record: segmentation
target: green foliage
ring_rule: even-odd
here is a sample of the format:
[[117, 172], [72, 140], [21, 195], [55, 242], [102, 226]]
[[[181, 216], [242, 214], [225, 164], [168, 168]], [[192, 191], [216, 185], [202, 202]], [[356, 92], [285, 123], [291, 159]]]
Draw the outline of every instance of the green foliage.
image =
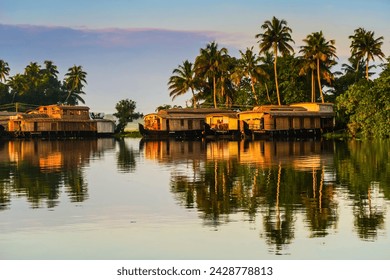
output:
[[381, 138], [390, 137], [390, 72], [387, 66], [387, 68], [378, 79], [371, 81], [363, 80], [349, 87], [348, 91], [336, 98], [336, 104], [340, 115], [345, 119], [348, 129], [352, 136], [356, 136], [360, 133], [363, 137], [368, 138], [372, 137], [377, 138]]
[[32, 62], [26, 66], [23, 73], [18, 73], [9, 77], [9, 73], [10, 69], [7, 63], [0, 59], [0, 104], [17, 103], [23, 103], [37, 105], [46, 105], [66, 102], [67, 104], [76, 105], [80, 102], [84, 104], [84, 100], [79, 96], [84, 93], [83, 88], [86, 83], [86, 77], [87, 73], [82, 70], [82, 66], [76, 66], [69, 68], [63, 81], [59, 80], [57, 67], [53, 62], [48, 60], [44, 61], [44, 67], [36, 62]]
[[130, 122], [134, 119], [136, 119], [141, 117], [144, 115], [141, 113], [135, 112], [136, 106], [136, 102], [132, 100], [128, 99], [123, 99], [125, 100], [121, 100], [117, 103], [115, 109], [116, 107], [117, 112], [113, 114], [117, 119], [118, 117], [118, 122], [116, 126], [116, 133], [123, 133], [126, 126], [128, 122]]

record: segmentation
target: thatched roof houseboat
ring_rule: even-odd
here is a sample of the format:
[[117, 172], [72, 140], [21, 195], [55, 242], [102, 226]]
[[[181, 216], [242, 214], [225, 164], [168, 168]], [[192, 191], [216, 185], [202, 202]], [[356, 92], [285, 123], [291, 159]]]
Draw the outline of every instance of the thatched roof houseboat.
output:
[[217, 112], [206, 115], [205, 120], [205, 132], [206, 136], [227, 138], [234, 138], [240, 136], [240, 126], [238, 113], [230, 111], [231, 112]]
[[203, 137], [206, 115], [213, 113], [221, 113], [232, 112], [224, 109], [204, 108], [193, 109], [191, 108], [175, 108], [173, 109], [160, 110], [160, 112], [148, 114], [144, 116], [144, 125], [140, 124], [139, 125], [140, 132], [144, 138], [166, 138], [170, 137], [179, 138], [185, 138], [194, 139]]
[[89, 114], [89, 107], [83, 106], [57, 105], [49, 105], [45, 106], [41, 106], [34, 110], [27, 113], [18, 113], [9, 117], [7, 132], [16, 136], [31, 136], [64, 137], [98, 136], [100, 134], [113, 134], [114, 132], [115, 125], [112, 121], [104, 120], [91, 120]]
[[252, 110], [239, 113], [239, 119], [242, 121], [241, 132], [253, 137], [272, 136], [294, 137], [297, 136], [313, 136], [318, 135], [325, 131], [331, 131], [334, 127], [334, 119], [333, 104], [328, 103], [324, 104], [312, 103], [298, 103], [300, 104], [284, 105], [280, 106], [274, 105], [268, 105], [256, 107]]

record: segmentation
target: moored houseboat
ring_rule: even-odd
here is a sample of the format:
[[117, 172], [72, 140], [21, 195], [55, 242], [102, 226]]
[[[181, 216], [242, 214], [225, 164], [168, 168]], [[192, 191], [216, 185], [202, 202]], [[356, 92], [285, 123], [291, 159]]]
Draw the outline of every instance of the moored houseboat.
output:
[[184, 109], [173, 109], [161, 110], [157, 113], [153, 113], [145, 115], [144, 120], [144, 125], [139, 124], [139, 128], [141, 133], [144, 138], [155, 139], [162, 139], [171, 137], [183, 139], [210, 138], [243, 138], [247, 137], [256, 138], [282, 137], [287, 138], [315, 137], [320, 135], [324, 132], [333, 130], [334, 126], [334, 117], [333, 104], [329, 103], [298, 103], [289, 105], [265, 105], [256, 107], [248, 111], [237, 112], [229, 110], [209, 108], [193, 109], [188, 108]]
[[114, 133], [115, 125], [112, 121], [106, 120], [92, 120], [89, 116], [89, 108], [85, 106], [55, 105], [39, 106], [38, 108], [27, 113], [17, 113], [8, 117], [7, 133], [16, 137], [30, 137], [34, 136], [45, 137], [84, 137], [110, 135]]
[[224, 109], [204, 108], [199, 108], [195, 109], [189, 108], [175, 108], [171, 109], [161, 110], [156, 113], [148, 114], [144, 116], [144, 124], [139, 124], [139, 128], [140, 132], [144, 138], [152, 138], [159, 139], [166, 138], [195, 139], [204, 137], [206, 115], [213, 113], [221, 113], [232, 112]]
[[214, 113], [211, 113], [205, 116], [205, 136], [211, 138], [211, 137], [220, 138], [229, 138], [234, 139], [240, 136], [240, 128], [239, 117], [237, 112], [218, 112]]
[[252, 110], [239, 113], [239, 117], [241, 122], [241, 133], [254, 138], [277, 137], [310, 137], [319, 135], [324, 132], [331, 131], [334, 127], [334, 119], [333, 104], [329, 103], [322, 104], [314, 103], [298, 103], [300, 104], [284, 105], [280, 106], [274, 105], [268, 105], [256, 107]]

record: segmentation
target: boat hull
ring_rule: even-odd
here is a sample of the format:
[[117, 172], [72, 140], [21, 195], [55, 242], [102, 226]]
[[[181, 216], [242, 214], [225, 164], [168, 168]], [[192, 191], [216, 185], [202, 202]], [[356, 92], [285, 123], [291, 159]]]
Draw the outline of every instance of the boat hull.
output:
[[177, 131], [173, 130], [169, 131], [165, 130], [151, 130], [145, 129], [145, 127], [141, 124], [139, 124], [139, 130], [141, 134], [144, 139], [171, 139], [169, 138], [178, 139], [199, 139], [203, 137], [204, 135], [204, 130], [187, 130]]

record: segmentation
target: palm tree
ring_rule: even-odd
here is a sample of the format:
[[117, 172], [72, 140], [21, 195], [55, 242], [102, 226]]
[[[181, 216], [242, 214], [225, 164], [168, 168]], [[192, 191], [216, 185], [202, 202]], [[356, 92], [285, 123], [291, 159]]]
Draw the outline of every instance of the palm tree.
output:
[[49, 60], [45, 60], [44, 62], [45, 66], [44, 73], [49, 77], [56, 78], [59, 76], [57, 76], [59, 72], [57, 69], [57, 67], [53, 62]]
[[8, 85], [11, 89], [12, 99], [12, 103], [14, 103], [17, 95], [20, 96], [24, 95], [28, 90], [28, 85], [26, 80], [26, 76], [21, 74], [17, 74], [11, 77], [10, 77], [7, 83]]
[[195, 72], [198, 77], [203, 77], [207, 80], [211, 79], [213, 86], [213, 97], [214, 107], [217, 108], [217, 79], [219, 72], [226, 61], [228, 50], [225, 48], [218, 49], [218, 44], [214, 42], [208, 43], [205, 49], [200, 48], [200, 55], [198, 55], [195, 61]]
[[65, 85], [68, 91], [68, 94], [65, 100], [65, 104], [72, 95], [76, 98], [74, 99], [81, 101], [82, 103], [86, 103], [85, 102], [80, 96], [80, 94], [85, 94], [82, 90], [84, 86], [87, 82], [86, 83], [86, 78], [87, 72], [83, 71], [82, 66], [78, 66], [74, 65], [73, 67], [69, 68], [67, 73], [65, 75]]
[[24, 75], [26, 79], [27, 83], [27, 86], [29, 86], [30, 90], [35, 90], [38, 88], [41, 81], [42, 76], [41, 75], [41, 66], [36, 62], [31, 62], [30, 64], [25, 67]]
[[295, 43], [291, 37], [292, 30], [287, 26], [287, 22], [284, 20], [280, 20], [273, 16], [272, 21], [267, 20], [261, 27], [264, 31], [264, 33], [260, 33], [256, 35], [256, 38], [260, 38], [259, 42], [260, 44], [260, 52], [265, 52], [271, 49], [273, 50], [274, 60], [274, 68], [275, 82], [278, 101], [278, 105], [281, 105], [279, 90], [277, 75], [277, 63], [278, 51], [285, 55], [293, 52], [293, 49], [289, 42]]
[[185, 60], [182, 65], [179, 65], [178, 68], [174, 69], [172, 73], [175, 74], [170, 77], [168, 82], [170, 93], [173, 101], [176, 97], [184, 94], [191, 90], [193, 98], [192, 99], [193, 103], [193, 107], [196, 108], [197, 100], [194, 91], [198, 85], [198, 81], [195, 75], [193, 64], [187, 60]]
[[[299, 75], [305, 75], [309, 70], [311, 74], [311, 102], [315, 102], [315, 78], [316, 62], [314, 58], [312, 56], [311, 59], [310, 59], [304, 55], [304, 56], [302, 60], [302, 65], [300, 70]], [[300, 52], [304, 52], [302, 49]]]
[[238, 75], [241, 77], [247, 77], [250, 81], [251, 88], [255, 101], [256, 105], [258, 105], [258, 97], [255, 90], [255, 84], [261, 79], [268, 76], [266, 72], [261, 68], [260, 64], [261, 58], [256, 55], [253, 51], [253, 47], [249, 48], [244, 52], [240, 51], [241, 57], [238, 66]]
[[[259, 61], [260, 61], [268, 79], [272, 75], [274, 63], [274, 59], [273, 54], [268, 51], [267, 51], [263, 53], [263, 56], [260, 56]], [[269, 93], [268, 84], [266, 79], [264, 82], [265, 90], [266, 88], [267, 99], [269, 103], [271, 103], [271, 99]]]
[[384, 39], [383, 36], [379, 37], [375, 39], [374, 36], [375, 35], [373, 31], [367, 31], [363, 28], [359, 28], [354, 30], [354, 35], [348, 36], [352, 41], [350, 46], [351, 50], [352, 56], [359, 60], [364, 59], [365, 57], [366, 67], [366, 79], [369, 80], [369, 64], [370, 60], [374, 60], [375, 57], [378, 57], [382, 61], [385, 56], [381, 49], [382, 44]]
[[7, 77], [9, 74], [10, 69], [8, 65], [8, 63], [3, 60], [0, 59], [0, 82], [5, 82]]
[[[362, 78], [365, 78], [366, 72], [366, 68], [365, 70], [366, 65], [365, 61], [362, 59], [357, 59], [357, 58], [352, 56], [348, 60], [349, 64], [345, 63], [342, 64], [341, 69], [345, 74], [355, 75], [355, 82]], [[372, 65], [370, 67], [369, 65], [369, 70], [375, 67], [376, 66]], [[369, 76], [370, 76], [374, 73], [372, 72], [368, 72]]]
[[322, 31], [318, 32], [314, 32], [307, 36], [303, 41], [307, 44], [304, 46], [302, 46], [300, 52], [303, 53], [303, 57], [312, 67], [312, 63], [314, 60], [316, 64], [317, 80], [322, 103], [324, 103], [324, 99], [321, 82], [321, 76], [329, 82], [333, 79], [333, 75], [330, 71], [330, 67], [336, 63], [334, 58], [337, 58], [336, 53], [336, 49], [334, 45], [335, 44], [335, 40], [326, 41], [323, 35]]

